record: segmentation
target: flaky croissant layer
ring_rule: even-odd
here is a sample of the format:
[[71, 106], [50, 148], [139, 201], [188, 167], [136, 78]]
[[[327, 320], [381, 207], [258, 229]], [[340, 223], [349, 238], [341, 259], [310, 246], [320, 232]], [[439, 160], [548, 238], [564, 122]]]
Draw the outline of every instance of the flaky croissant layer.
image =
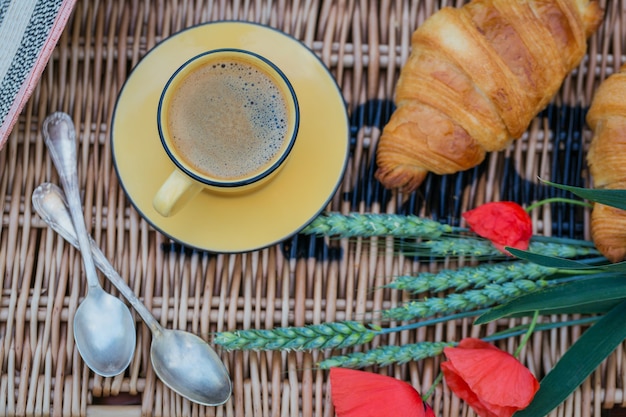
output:
[[[593, 132], [593, 136], [587, 157], [590, 173], [593, 179], [595, 188], [606, 189], [626, 189], [626, 65], [616, 73], [605, 79], [595, 93], [591, 106], [587, 115], [587, 122]], [[592, 211], [590, 229], [593, 241], [600, 252], [612, 262], [617, 262], [626, 259], [626, 211], [600, 204], [595, 204]]]
[[425, 21], [413, 34], [411, 54], [400, 75], [396, 89], [396, 109], [384, 130], [378, 144], [376, 177], [387, 188], [411, 192], [421, 184], [428, 172], [447, 174], [469, 169], [483, 161], [487, 152], [504, 149], [512, 140], [520, 137], [533, 119], [548, 103], [560, 87], [566, 75], [580, 63], [586, 51], [586, 40], [598, 27], [603, 15], [596, 1], [584, 0], [474, 0], [460, 8], [443, 8]]

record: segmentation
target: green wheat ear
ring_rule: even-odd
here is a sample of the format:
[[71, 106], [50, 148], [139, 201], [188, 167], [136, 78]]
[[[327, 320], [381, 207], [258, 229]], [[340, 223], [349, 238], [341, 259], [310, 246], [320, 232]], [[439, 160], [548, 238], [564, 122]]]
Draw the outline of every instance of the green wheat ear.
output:
[[340, 349], [369, 342], [378, 334], [378, 330], [373, 326], [367, 326], [362, 323], [351, 321], [334, 322], [298, 327], [286, 327], [260, 330], [254, 329], [219, 332], [215, 335], [214, 342], [228, 350], [302, 350], [325, 349]]
[[448, 342], [421, 342], [417, 343], [400, 346], [391, 345], [378, 347], [365, 352], [356, 352], [340, 356], [333, 356], [320, 362], [318, 365], [321, 369], [328, 369], [332, 367], [361, 368], [375, 365], [384, 366], [392, 364], [402, 364], [411, 361], [423, 359], [440, 355], [445, 347], [454, 346], [456, 343]]
[[544, 267], [533, 263], [522, 261], [512, 261], [463, 267], [456, 269], [445, 269], [435, 273], [423, 272], [416, 275], [408, 275], [398, 276], [384, 287], [418, 293], [444, 291], [450, 289], [460, 291], [470, 288], [481, 288], [491, 283], [500, 284], [521, 279], [536, 280], [545, 278], [557, 272], [557, 268]]
[[326, 236], [347, 237], [367, 237], [382, 236], [436, 238], [455, 230], [451, 226], [427, 219], [412, 215], [382, 214], [369, 214], [351, 213], [347, 215], [329, 212], [316, 217], [301, 233], [308, 234], [313, 234]]
[[383, 311], [384, 318], [400, 321], [407, 321], [419, 318], [431, 317], [440, 314], [444, 315], [489, 307], [498, 303], [502, 303], [525, 294], [537, 291], [549, 285], [549, 281], [541, 280], [533, 281], [525, 279], [521, 279], [516, 281], [499, 284], [490, 283], [483, 288], [470, 290], [460, 293], [454, 293], [441, 297], [426, 298], [419, 300], [410, 301], [401, 306]]

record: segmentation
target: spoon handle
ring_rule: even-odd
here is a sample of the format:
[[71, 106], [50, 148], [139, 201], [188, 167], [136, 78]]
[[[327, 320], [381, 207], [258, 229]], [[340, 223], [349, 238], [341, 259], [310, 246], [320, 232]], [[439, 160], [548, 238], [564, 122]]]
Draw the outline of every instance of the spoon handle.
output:
[[[82, 251], [79, 246], [76, 234], [62, 190], [57, 186], [51, 183], [43, 183], [34, 190], [32, 197], [33, 207], [40, 217], [57, 233], [76, 248]], [[143, 319], [152, 332], [164, 330], [144, 304], [140, 301], [132, 290], [111, 264], [90, 236], [88, 237], [89, 245], [94, 261], [97, 266]]]
[[74, 125], [68, 114], [57, 112], [50, 115], [44, 120], [42, 129], [45, 142], [49, 150], [53, 162], [58, 172], [62, 186], [68, 198], [71, 216], [78, 238], [78, 242], [82, 253], [86, 276], [89, 288], [100, 287], [95, 267], [89, 252], [89, 244], [85, 222], [80, 201], [80, 195], [78, 186], [77, 163], [76, 138]]

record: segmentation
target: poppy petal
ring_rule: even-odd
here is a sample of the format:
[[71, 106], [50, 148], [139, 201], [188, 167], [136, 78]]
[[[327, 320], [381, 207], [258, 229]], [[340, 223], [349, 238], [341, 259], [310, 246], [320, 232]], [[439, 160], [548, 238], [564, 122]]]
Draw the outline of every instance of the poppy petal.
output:
[[428, 405], [424, 404], [419, 394], [410, 384], [391, 377], [373, 373], [342, 368], [331, 368], [330, 374], [331, 395], [337, 417], [395, 417], [399, 416], [414, 417], [435, 417]]
[[447, 385], [455, 394], [473, 408], [476, 413], [481, 417], [499, 417], [493, 414], [485, 407], [477, 396], [458, 373], [450, 361], [441, 363], [441, 368]]
[[504, 248], [507, 246], [525, 250], [527, 249], [532, 235], [532, 221], [528, 213], [519, 204], [512, 202], [490, 202], [482, 205], [474, 209], [463, 213], [463, 217], [467, 222], [471, 230], [480, 236], [484, 237], [492, 241], [495, 247], [501, 251], [508, 254]]
[[509, 417], [516, 411], [525, 408], [529, 404], [539, 387], [539, 383], [529, 370], [524, 366], [513, 356], [481, 340], [469, 338], [463, 340], [457, 347], [443, 349], [448, 361], [442, 363], [442, 368], [446, 381], [452, 390], [474, 408], [481, 417]]

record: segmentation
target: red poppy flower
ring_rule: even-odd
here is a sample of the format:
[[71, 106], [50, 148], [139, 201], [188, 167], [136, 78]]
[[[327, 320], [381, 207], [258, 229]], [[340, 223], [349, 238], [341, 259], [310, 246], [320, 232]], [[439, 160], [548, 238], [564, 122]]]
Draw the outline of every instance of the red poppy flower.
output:
[[331, 397], [338, 417], [435, 417], [431, 408], [423, 402], [421, 396], [410, 384], [391, 377], [373, 373], [341, 368], [330, 368]]
[[471, 230], [477, 234], [490, 240], [497, 249], [506, 254], [511, 255], [503, 248], [507, 246], [523, 250], [527, 250], [532, 234], [532, 223], [529, 215], [519, 204], [512, 202], [492, 202], [480, 206], [475, 209], [463, 213], [463, 217], [467, 222]]
[[528, 406], [539, 388], [539, 383], [532, 373], [513, 356], [482, 340], [471, 338], [466, 338], [461, 341], [457, 347], [449, 347], [444, 349], [444, 353], [448, 360], [440, 364], [447, 384], [454, 393], [469, 404], [480, 417], [510, 417], [517, 411]]

